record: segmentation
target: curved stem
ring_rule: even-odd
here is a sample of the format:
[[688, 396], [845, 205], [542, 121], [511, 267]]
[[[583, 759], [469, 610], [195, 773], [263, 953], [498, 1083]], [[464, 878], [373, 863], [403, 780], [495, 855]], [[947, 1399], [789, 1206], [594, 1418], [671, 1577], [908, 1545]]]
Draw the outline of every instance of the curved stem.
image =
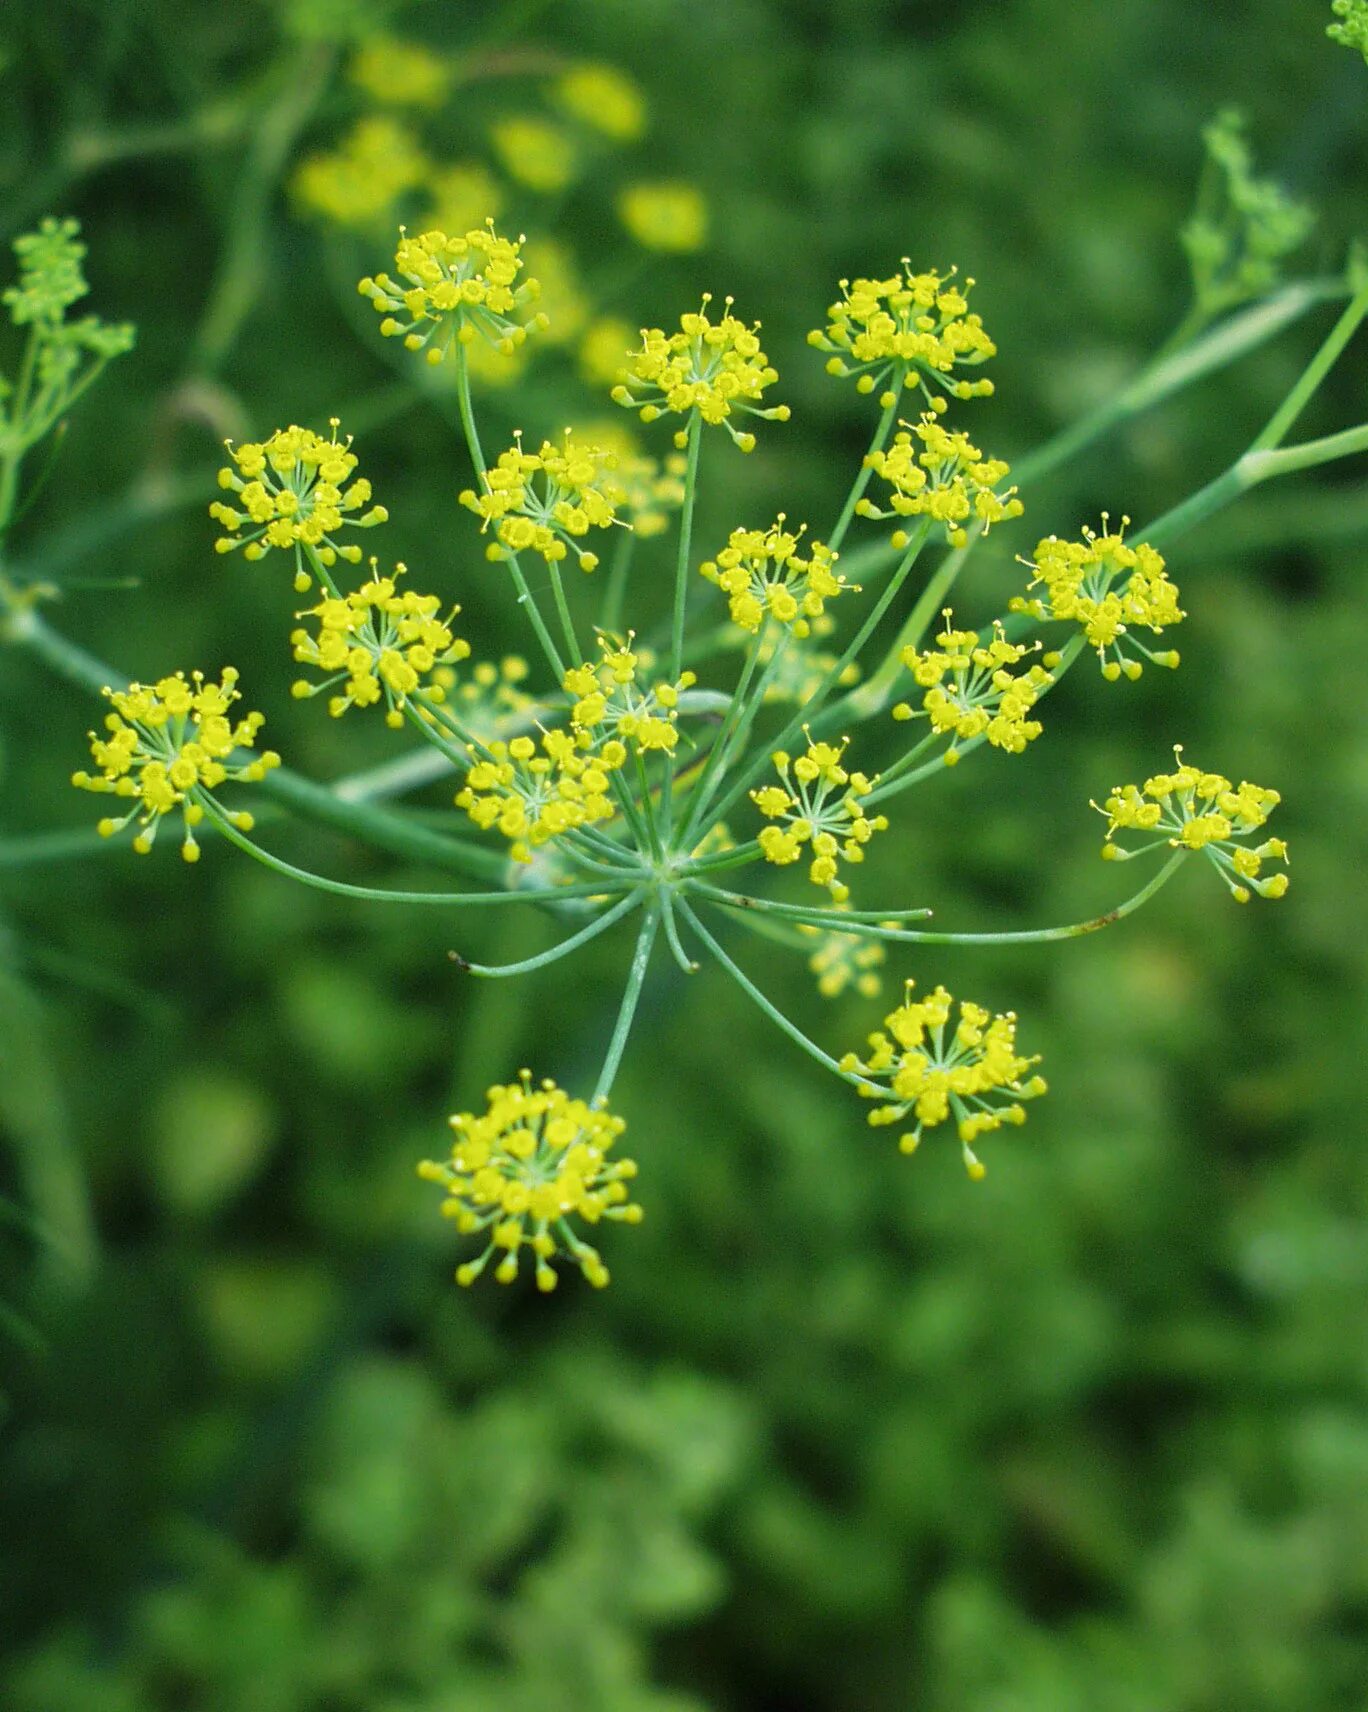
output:
[[569, 955], [607, 930], [640, 904], [644, 895], [640, 888], [630, 893], [597, 919], [548, 951], [511, 964], [487, 966], [469, 962], [454, 950], [447, 954], [461, 970], [483, 977], [496, 978], [516, 976], [536, 970]]
[[590, 1103], [597, 1108], [606, 1103], [617, 1074], [639, 1003], [659, 924], [661, 911], [659, 901], [654, 899], [649, 906], [637, 940], [623, 998], [606, 1057]]
[[699, 967], [698, 963], [689, 957], [682, 944], [675, 919], [672, 896], [670, 889], [664, 889], [661, 894], [663, 918], [668, 944], [678, 966], [687, 974], [696, 973]]
[[848, 924], [880, 923], [925, 919], [933, 913], [929, 908], [894, 910], [831, 910], [816, 906], [794, 905], [727, 891], [697, 880], [689, 880], [688, 890], [717, 903], [742, 911], [750, 911], [780, 916], [838, 931], [844, 930]]

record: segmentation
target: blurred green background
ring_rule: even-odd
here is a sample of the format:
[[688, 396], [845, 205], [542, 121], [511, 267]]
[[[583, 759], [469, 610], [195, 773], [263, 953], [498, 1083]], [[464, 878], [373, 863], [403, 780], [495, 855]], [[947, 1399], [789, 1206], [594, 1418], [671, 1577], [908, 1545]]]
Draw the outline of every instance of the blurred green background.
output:
[[[166, 851], [0, 869], [0, 1550], [0, 1700], [24, 1712], [1231, 1712], [1360, 1707], [1368, 1678], [1368, 1179], [1366, 1066], [1368, 477], [1354, 466], [1264, 491], [1186, 538], [1169, 558], [1187, 608], [1181, 671], [1111, 688], [1081, 669], [1048, 702], [1046, 735], [1019, 761], [986, 751], [920, 791], [870, 862], [863, 889], [983, 929], [1078, 919], [1118, 897], [1087, 799], [1160, 768], [1176, 740], [1202, 765], [1282, 788], [1294, 886], [1284, 903], [1237, 908], [1206, 871], [1185, 872], [1139, 920], [1073, 945], [916, 956], [889, 969], [1018, 1012], [1052, 1089], [970, 1186], [952, 1144], [906, 1159], [721, 979], [659, 968], [617, 1088], [649, 1218], [611, 1242], [611, 1290], [455, 1289], [453, 1244], [411, 1166], [441, 1143], [442, 1119], [525, 1062], [575, 1089], [594, 1073], [624, 972], [621, 937], [523, 983], [460, 985], [444, 952], [506, 962], [550, 942], [540, 917], [449, 923], [307, 895], [215, 847], [193, 873]], [[134, 676], [235, 661], [288, 761], [322, 780], [386, 759], [401, 739], [289, 700], [287, 579], [213, 554], [206, 513], [222, 438], [341, 414], [393, 519], [383, 545], [461, 603], [481, 653], [522, 645], [455, 495], [467, 478], [447, 395], [382, 346], [353, 282], [388, 261], [390, 210], [342, 229], [300, 195], [300, 162], [336, 153], [376, 105], [347, 68], [377, 25], [427, 45], [457, 68], [437, 108], [395, 112], [432, 160], [481, 162], [502, 196], [501, 221], [560, 242], [565, 315], [666, 324], [708, 288], [760, 319], [795, 420], [708, 469], [698, 540], [784, 507], [822, 532], [869, 434], [868, 411], [802, 345], [844, 274], [959, 264], [1001, 352], [974, 438], [1010, 459], [1111, 394], [1182, 319], [1189, 289], [1180, 241], [1213, 112], [1240, 104], [1260, 163], [1319, 216], [1294, 270], [1333, 274], [1365, 208], [1368, 70], [1325, 38], [1321, 4], [1031, 0], [963, 7], [877, 0], [374, 5], [371, 0], [16, 0], [0, 14], [0, 219], [8, 239], [50, 210], [83, 219], [95, 309], [141, 335], [75, 415], [49, 483], [11, 540], [12, 567], [60, 586], [51, 622]], [[1027, 519], [993, 534], [960, 605], [981, 622], [1021, 586], [1013, 555], [1110, 509], [1150, 518], [1217, 473], [1251, 440], [1334, 318], [1328, 305], [1240, 364], [1141, 419], [1029, 494]], [[93, 706], [12, 647], [0, 654], [0, 833], [85, 827], [94, 805], [69, 790]], [[573, 128], [570, 182], [534, 191], [506, 121], [557, 122], [555, 79], [580, 60], [616, 65], [644, 95], [645, 134], [616, 141]], [[598, 414], [571, 341], [483, 395], [487, 444]], [[639, 181], [687, 182], [708, 208], [701, 247], [670, 255], [631, 240], [614, 205]], [[277, 847], [340, 876], [418, 879], [315, 829], [278, 830]], [[796, 995], [798, 1019], [839, 1051], [877, 1024], [886, 1001]], [[1310, 409], [1308, 435], [1361, 420], [1368, 372], [1360, 343]], [[402, 186], [403, 140], [370, 137]]]

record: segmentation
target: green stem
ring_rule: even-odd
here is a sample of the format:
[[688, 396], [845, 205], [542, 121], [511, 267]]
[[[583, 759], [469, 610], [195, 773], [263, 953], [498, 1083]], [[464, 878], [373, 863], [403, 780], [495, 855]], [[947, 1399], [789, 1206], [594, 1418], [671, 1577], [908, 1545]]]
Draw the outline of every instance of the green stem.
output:
[[1356, 293], [1305, 371], [1253, 444], [1252, 450], [1260, 451], [1279, 447], [1290, 428], [1331, 369], [1368, 312], [1368, 283], [1364, 283]]
[[672, 894], [670, 889], [666, 888], [661, 893], [661, 900], [664, 924], [669, 947], [678, 965], [685, 974], [692, 974], [697, 972], [699, 965], [689, 957], [682, 944], [675, 919]]
[[670, 681], [679, 679], [682, 669], [692, 531], [696, 499], [702, 420], [696, 408], [691, 414], [688, 432], [684, 498], [681, 511], [672, 618]]
[[577, 664], [583, 662], [585, 657], [577, 638], [565, 592], [559, 564], [554, 561], [548, 561], [554, 599], [560, 620], [570, 659]]
[[835, 911], [818, 906], [794, 905], [726, 891], [692, 878], [688, 881], [688, 890], [717, 903], [743, 911], [776, 915], [839, 931], [848, 923], [880, 923], [928, 918], [933, 912], [927, 908], [892, 910], [847, 910]]
[[866, 488], [873, 472], [868, 458], [882, 450], [895, 419], [906, 375], [900, 375], [891, 390], [892, 396], [882, 413], [867, 455], [863, 461], [830, 537], [826, 544], [834, 554], [838, 552], [855, 514], [856, 507]]
[[635, 533], [630, 529], [624, 529], [614, 551], [606, 577], [603, 601], [600, 613], [599, 628], [615, 636], [621, 629], [626, 587], [636, 543]]
[[639, 889], [630, 893], [598, 918], [549, 950], [514, 963], [488, 966], [469, 962], [454, 951], [448, 954], [461, 970], [489, 978], [512, 977], [537, 970], [569, 955], [607, 930], [641, 904], [644, 893]]
[[[748, 648], [739, 681], [730, 701], [702, 771], [690, 797], [685, 803], [684, 828], [679, 841], [680, 848], [688, 850], [691, 833], [707, 804], [725, 762], [726, 752], [734, 732], [738, 729], [746, 698], [768, 628], [767, 619]], [[776, 652], [783, 647], [784, 637], [777, 638]]]
[[658, 900], [649, 905], [637, 941], [622, 1002], [608, 1050], [591, 1102], [594, 1107], [605, 1106], [615, 1080], [638, 1007], [660, 920], [661, 910]]

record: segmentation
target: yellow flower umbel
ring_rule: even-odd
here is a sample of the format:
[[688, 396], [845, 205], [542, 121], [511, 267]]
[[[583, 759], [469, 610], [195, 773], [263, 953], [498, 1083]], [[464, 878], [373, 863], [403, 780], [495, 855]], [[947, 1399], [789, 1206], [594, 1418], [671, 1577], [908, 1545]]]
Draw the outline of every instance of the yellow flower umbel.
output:
[[462, 731], [483, 744], [520, 727], [525, 729], [533, 723], [532, 712], [539, 704], [522, 686], [531, 672], [527, 660], [519, 655], [506, 655], [499, 662], [483, 661], [477, 663], [458, 681], [453, 668], [438, 665], [433, 674], [433, 685], [442, 691], [442, 698], [450, 707]]
[[441, 106], [449, 90], [454, 69], [450, 62], [423, 45], [384, 35], [374, 35], [358, 47], [348, 68], [351, 82], [381, 104], [433, 109]]
[[749, 793], [763, 816], [776, 823], [762, 829], [757, 842], [766, 860], [782, 867], [797, 861], [810, 849], [809, 876], [813, 883], [826, 888], [838, 904], [847, 901], [850, 889], [838, 878], [840, 857], [854, 864], [864, 860], [864, 848], [874, 833], [887, 829], [886, 816], [867, 817], [859, 801], [876, 783], [859, 772], [849, 773], [842, 763], [848, 739], [838, 746], [809, 739], [808, 751], [794, 759], [781, 751], [772, 756], [783, 785], [768, 785]]
[[910, 378], [915, 378], [933, 411], [946, 409], [945, 392], [963, 400], [993, 393], [992, 381], [953, 378], [956, 368], [978, 365], [996, 355], [996, 347], [984, 331], [980, 316], [968, 312], [967, 299], [973, 280], [956, 283], [954, 274], [911, 273], [908, 259], [902, 259], [903, 274], [886, 279], [841, 281], [842, 298], [828, 310], [828, 326], [809, 333], [808, 344], [832, 353], [826, 371], [839, 377], [858, 376], [857, 389], [864, 394], [882, 388], [880, 402], [887, 408]]
[[624, 228], [645, 249], [666, 254], [689, 254], [700, 250], [707, 241], [708, 204], [697, 187], [685, 182], [669, 182], [643, 182], [627, 186], [617, 198], [617, 212]]
[[1177, 589], [1167, 576], [1163, 557], [1151, 546], [1127, 546], [1122, 532], [1111, 534], [1105, 514], [1100, 535], [1085, 528], [1082, 541], [1063, 541], [1052, 535], [1037, 545], [1035, 561], [1024, 561], [1035, 573], [1028, 587], [1043, 586], [1043, 597], [1013, 597], [1009, 608], [1036, 618], [1074, 621], [1080, 625], [1089, 645], [1097, 651], [1104, 679], [1115, 681], [1124, 673], [1131, 681], [1140, 678], [1143, 668], [1136, 651], [1156, 665], [1172, 668], [1180, 664], [1177, 651], [1153, 652], [1131, 633], [1134, 626], [1143, 626], [1156, 634], [1184, 619]]
[[911, 1118], [914, 1126], [899, 1137], [900, 1150], [911, 1154], [920, 1144], [924, 1131], [954, 1118], [969, 1176], [980, 1181], [987, 1171], [971, 1147], [977, 1136], [1026, 1121], [1023, 1102], [1047, 1091], [1043, 1078], [1027, 1075], [1040, 1058], [1019, 1056], [1015, 1044], [1016, 1020], [1013, 1012], [995, 1015], [968, 1001], [960, 1001], [958, 1022], [950, 1026], [954, 999], [940, 986], [921, 1001], [912, 1000], [913, 982], [908, 981], [903, 1004], [885, 1018], [884, 1029], [868, 1036], [869, 1054], [864, 1060], [852, 1052], [841, 1059], [841, 1070], [861, 1076], [860, 1096], [884, 1101], [868, 1114], [871, 1126], [893, 1125]]
[[508, 175], [534, 192], [550, 195], [565, 189], [577, 176], [579, 165], [577, 152], [571, 139], [561, 127], [535, 115], [510, 115], [495, 123], [490, 129], [490, 139], [495, 152]]
[[644, 133], [646, 118], [646, 105], [640, 89], [633, 80], [618, 68], [605, 64], [586, 62], [571, 67], [558, 81], [553, 91], [556, 101], [566, 113], [586, 126], [619, 143], [633, 142]]
[[1045, 688], [1053, 681], [1051, 673], [1035, 663], [1016, 675], [1011, 670], [1040, 647], [1008, 643], [1000, 624], [995, 624], [991, 640], [983, 644], [977, 632], [953, 630], [949, 608], [944, 613], [945, 627], [937, 638], [938, 646], [924, 651], [904, 647], [900, 659], [925, 692], [920, 711], [903, 701], [892, 709], [895, 720], [927, 718], [933, 731], [951, 736], [951, 744], [943, 759], [953, 765], [960, 757], [953, 743], [982, 737], [1007, 753], [1019, 753], [1042, 732], [1041, 722], [1028, 717]]
[[833, 568], [838, 556], [818, 540], [813, 542], [808, 558], [798, 555], [804, 529], [787, 532], [783, 515], [767, 530], [735, 529], [715, 561], [705, 561], [699, 567], [701, 574], [728, 594], [730, 617], [741, 628], [755, 634], [770, 617], [801, 639], [809, 635], [812, 621], [822, 615], [826, 602], [852, 587]]
[[816, 948], [808, 961], [808, 967], [816, 977], [819, 994], [827, 998], [837, 998], [852, 989], [863, 998], [876, 998], [881, 991], [883, 983], [879, 972], [886, 961], [885, 947], [878, 940], [833, 929], [823, 929], [807, 924], [799, 924], [798, 933], [816, 942]]
[[[184, 828], [182, 856], [192, 863], [200, 857], [193, 830], [205, 818], [203, 802], [225, 781], [257, 782], [281, 762], [273, 750], [231, 766], [228, 761], [236, 750], [251, 750], [264, 717], [253, 712], [233, 724], [228, 711], [239, 698], [236, 669], [227, 667], [217, 684], [206, 682], [202, 672], [177, 673], [148, 686], [133, 683], [124, 691], [104, 690], [114, 710], [105, 717], [106, 738], [90, 733], [91, 751], [99, 773], [75, 772], [71, 782], [79, 788], [129, 800], [125, 815], [100, 820], [98, 830], [102, 837], [114, 836], [137, 817], [140, 826], [132, 846], [140, 855], [151, 851], [162, 817], [180, 806]], [[241, 831], [251, 830], [253, 816], [240, 811], [227, 816]]]
[[515, 736], [510, 742], [494, 741], [473, 752], [465, 784], [454, 800], [481, 830], [498, 829], [511, 843], [510, 855], [518, 862], [530, 863], [533, 849], [576, 828], [612, 820], [616, 809], [610, 795], [610, 774], [623, 765], [628, 755], [624, 743], [613, 739], [597, 748], [589, 731], [543, 730], [539, 744], [529, 736]]
[[[762, 394], [778, 377], [761, 348], [758, 337], [759, 323], [749, 328], [731, 314], [732, 298], [726, 299], [724, 315], [714, 324], [706, 312], [712, 296], [704, 294], [700, 312], [683, 315], [679, 332], [669, 335], [659, 329], [643, 329], [641, 349], [628, 353], [624, 380], [612, 389], [612, 399], [625, 407], [637, 409], [644, 422], [653, 422], [666, 413], [688, 415], [696, 410], [704, 423], [724, 426], [742, 451], [754, 450], [755, 435], [737, 429], [731, 417], [739, 411], [770, 420], [788, 421], [790, 413], [787, 405], [762, 407]], [[676, 445], [684, 447], [688, 434], [681, 430], [676, 435]]]
[[329, 700], [329, 713], [338, 718], [349, 708], [385, 704], [390, 726], [402, 727], [407, 699], [422, 687], [434, 701], [443, 701], [447, 692], [430, 678], [437, 667], [454, 665], [470, 655], [469, 643], [453, 635], [449, 625], [461, 608], [456, 607], [442, 620], [439, 598], [397, 588], [406, 568], [400, 563], [392, 576], [381, 577], [373, 560], [371, 579], [344, 596], [327, 596], [301, 616], [317, 620], [317, 635], [302, 627], [291, 635], [295, 660], [330, 674], [323, 683], [295, 682], [292, 694], [305, 699], [341, 683], [343, 689]]
[[387, 223], [399, 197], [423, 184], [431, 169], [417, 138], [403, 123], [387, 115], [373, 115], [360, 119], [336, 150], [308, 155], [295, 173], [292, 186], [296, 199], [307, 209], [344, 228], [367, 232]]
[[539, 295], [538, 281], [529, 277], [520, 282], [522, 241], [499, 237], [491, 220], [459, 237], [434, 228], [413, 239], [402, 230], [395, 265], [402, 279], [397, 281], [385, 272], [359, 281], [358, 290], [384, 318], [379, 329], [384, 337], [402, 336], [407, 350], [425, 350], [427, 362], [438, 365], [454, 346], [483, 339], [508, 354], [523, 343], [529, 330], [544, 325], [544, 318], [532, 308]]
[[356, 564], [363, 554], [357, 544], [339, 545], [335, 535], [344, 526], [368, 528], [388, 520], [384, 506], [369, 506], [372, 485], [365, 478], [349, 481], [358, 461], [350, 449], [351, 440], [337, 441], [338, 419], [333, 418], [329, 440], [298, 426], [276, 431], [265, 443], [227, 444], [234, 466], [219, 470], [219, 486], [236, 494], [236, 505], [214, 502], [208, 511], [229, 532], [214, 544], [220, 554], [241, 548], [249, 561], [262, 559], [273, 549], [293, 551], [296, 589], [301, 593], [311, 587], [312, 575], [304, 568], [307, 549], [325, 566], [331, 567], [339, 557]]
[[[1242, 781], [1237, 790], [1225, 776], [1202, 772], [1181, 762], [1182, 746], [1175, 746], [1176, 771], [1147, 779], [1143, 786], [1117, 786], [1099, 811], [1107, 815], [1108, 825], [1102, 856], [1109, 860], [1127, 860], [1160, 846], [1205, 853], [1239, 903], [1248, 902], [1252, 891], [1266, 898], [1282, 898], [1289, 886], [1288, 875], [1282, 871], [1261, 878], [1262, 863], [1270, 859], [1287, 862], [1287, 846], [1281, 838], [1270, 838], [1255, 845], [1249, 842], [1263, 827], [1280, 800], [1279, 792]], [[1125, 849], [1114, 842], [1117, 831], [1156, 832], [1156, 837], [1135, 848]]]
[[520, 436], [513, 447], [502, 453], [485, 476], [486, 492], [462, 491], [459, 501], [482, 519], [482, 531], [493, 523], [496, 541], [488, 551], [491, 558], [502, 558], [506, 552], [533, 551], [549, 562], [558, 562], [573, 551], [582, 570], [591, 571], [599, 564], [597, 555], [580, 547], [580, 541], [593, 528], [609, 528], [616, 520], [615, 504], [621, 495], [612, 478], [618, 458], [613, 451], [575, 439], [568, 430], [560, 445], [545, 441], [537, 454], [524, 450]]
[[[996, 491], [1010, 470], [1005, 461], [985, 458], [963, 433], [946, 430], [932, 413], [924, 413], [916, 424], [903, 424], [889, 449], [872, 451], [864, 463], [889, 484], [888, 510], [863, 497], [855, 508], [863, 516], [874, 519], [927, 517], [942, 525], [950, 545], [961, 548], [968, 540], [965, 524], [973, 519], [987, 531], [993, 524], [1018, 517], [1024, 510], [1014, 487]], [[900, 528], [891, 539], [898, 549], [907, 544], [908, 536]]]
[[595, 1225], [606, 1219], [632, 1224], [641, 1222], [641, 1207], [630, 1201], [628, 1184], [638, 1171], [633, 1160], [607, 1158], [625, 1128], [624, 1120], [570, 1096], [550, 1079], [534, 1088], [530, 1072], [523, 1071], [517, 1083], [489, 1088], [485, 1114], [455, 1114], [449, 1119], [454, 1138], [449, 1160], [420, 1162], [417, 1173], [445, 1190], [442, 1212], [454, 1220], [460, 1234], [484, 1236], [484, 1251], [455, 1271], [461, 1285], [472, 1285], [496, 1254], [495, 1279], [509, 1284], [517, 1277], [523, 1248], [531, 1250], [539, 1290], [554, 1290], [558, 1277], [551, 1263], [558, 1256], [578, 1268], [593, 1287], [607, 1286], [610, 1275], [597, 1250], [580, 1238], [570, 1221]]
[[685, 671], [676, 683], [660, 682], [643, 691], [637, 684], [638, 654], [632, 651], [630, 635], [623, 644], [600, 634], [601, 661], [596, 665], [587, 663], [566, 673], [563, 689], [574, 699], [570, 720], [577, 732], [589, 733], [607, 748], [614, 739], [624, 740], [641, 756], [654, 752], [673, 753], [678, 743], [677, 711], [680, 694], [696, 681], [694, 672]]

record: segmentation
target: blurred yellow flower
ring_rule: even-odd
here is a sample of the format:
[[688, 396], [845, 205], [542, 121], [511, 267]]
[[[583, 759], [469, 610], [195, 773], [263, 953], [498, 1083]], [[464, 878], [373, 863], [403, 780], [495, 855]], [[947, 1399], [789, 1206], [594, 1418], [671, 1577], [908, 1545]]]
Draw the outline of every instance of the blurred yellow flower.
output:
[[619, 142], [634, 141], [644, 133], [646, 118], [646, 105], [639, 87], [626, 73], [613, 66], [587, 62], [569, 69], [556, 86], [555, 96], [563, 110], [586, 125]]
[[514, 115], [498, 122], [491, 128], [491, 142], [501, 163], [510, 176], [534, 191], [551, 194], [565, 189], [576, 176], [578, 164], [575, 148], [566, 133], [554, 123], [529, 115]]
[[708, 216], [707, 203], [697, 187], [682, 181], [641, 182], [627, 187], [617, 198], [617, 211], [621, 222], [633, 238], [645, 248], [664, 253], [692, 253], [702, 248], [707, 238]]

